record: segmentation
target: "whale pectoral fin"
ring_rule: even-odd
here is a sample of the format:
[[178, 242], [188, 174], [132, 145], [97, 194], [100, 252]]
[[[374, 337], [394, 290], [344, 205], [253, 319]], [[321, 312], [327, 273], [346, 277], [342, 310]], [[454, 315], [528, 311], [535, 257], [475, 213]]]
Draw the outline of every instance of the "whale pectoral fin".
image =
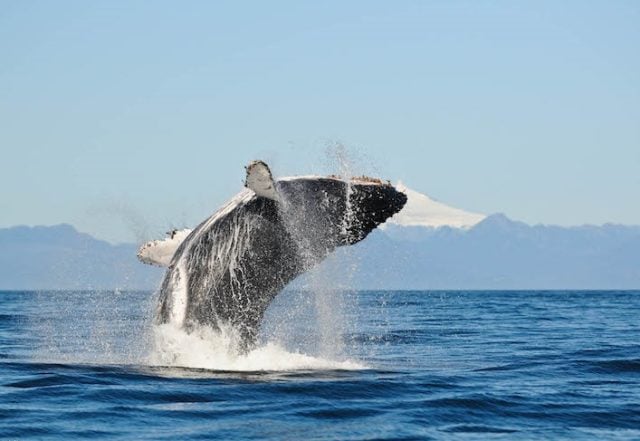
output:
[[263, 197], [277, 201], [280, 200], [271, 172], [267, 164], [262, 161], [257, 160], [251, 162], [246, 168], [246, 173], [245, 186], [255, 192], [257, 196]]
[[137, 256], [140, 261], [147, 264], [164, 267], [169, 266], [171, 260], [177, 249], [184, 240], [191, 232], [193, 230], [187, 229], [181, 230], [173, 230], [167, 233], [167, 238], [160, 240], [153, 240], [142, 245], [138, 250]]

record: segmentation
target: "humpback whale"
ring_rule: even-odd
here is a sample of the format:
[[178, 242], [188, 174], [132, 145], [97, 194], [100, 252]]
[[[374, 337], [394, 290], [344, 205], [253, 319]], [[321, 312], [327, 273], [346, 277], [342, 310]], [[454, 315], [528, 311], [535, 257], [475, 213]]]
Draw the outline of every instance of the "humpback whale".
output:
[[246, 351], [255, 345], [262, 318], [269, 304], [290, 281], [319, 263], [338, 247], [354, 244], [362, 240], [377, 226], [402, 209], [408, 198], [388, 182], [365, 177], [346, 179], [338, 177], [301, 176], [274, 180], [267, 164], [261, 161], [253, 161], [246, 168], [245, 188], [211, 216], [192, 230], [171, 231], [166, 239], [146, 243], [138, 251], [138, 258], [145, 263], [167, 267], [161, 286], [156, 313], [156, 323], [171, 323], [188, 331], [199, 325], [220, 329], [224, 326], [231, 326], [240, 338], [240, 350]]

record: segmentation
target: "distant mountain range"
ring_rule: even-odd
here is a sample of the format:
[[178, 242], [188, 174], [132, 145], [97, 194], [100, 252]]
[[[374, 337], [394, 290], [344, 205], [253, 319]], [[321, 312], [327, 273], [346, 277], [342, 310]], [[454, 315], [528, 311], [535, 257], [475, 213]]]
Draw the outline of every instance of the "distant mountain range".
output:
[[156, 286], [162, 273], [161, 269], [141, 264], [136, 257], [137, 246], [132, 244], [114, 245], [79, 232], [71, 225], [26, 227], [22, 226], [0, 229], [0, 289], [44, 290], [49, 289], [148, 289]]
[[[372, 289], [640, 289], [640, 226], [626, 226], [616, 225], [565, 227], [539, 225], [532, 226], [512, 220], [501, 214], [486, 216], [450, 207], [399, 184], [409, 197], [405, 209], [357, 245], [342, 249], [318, 269], [317, 274], [327, 273], [346, 287]], [[0, 229], [0, 289], [152, 289], [158, 286], [163, 270], [139, 263], [136, 257], [137, 244], [113, 245], [77, 231], [69, 224], [47, 227], [16, 227]], [[303, 277], [297, 284], [308, 285], [310, 277]]]
[[446, 227], [435, 228], [392, 226], [373, 232], [367, 240], [356, 246], [354, 255], [358, 269], [352, 277], [354, 286], [385, 289], [549, 289], [640, 289], [640, 227], [614, 225], [567, 227], [537, 225], [533, 226], [511, 220], [499, 213], [488, 217], [469, 229]]

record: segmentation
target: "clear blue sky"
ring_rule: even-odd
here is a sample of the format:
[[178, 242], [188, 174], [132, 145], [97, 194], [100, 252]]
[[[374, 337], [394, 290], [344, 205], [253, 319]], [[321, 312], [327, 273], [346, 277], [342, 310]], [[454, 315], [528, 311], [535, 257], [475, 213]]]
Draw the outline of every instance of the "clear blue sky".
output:
[[640, 225], [640, 1], [506, 1], [318, 2], [0, 1], [0, 225], [72, 223], [84, 231], [112, 241], [130, 241], [175, 226], [196, 224], [242, 187], [243, 166], [252, 158], [265, 158], [279, 175], [332, 171], [325, 146], [341, 141], [350, 153], [356, 172], [373, 173], [396, 180], [457, 207], [487, 213], [500, 212], [529, 223], [575, 224], [612, 222]]

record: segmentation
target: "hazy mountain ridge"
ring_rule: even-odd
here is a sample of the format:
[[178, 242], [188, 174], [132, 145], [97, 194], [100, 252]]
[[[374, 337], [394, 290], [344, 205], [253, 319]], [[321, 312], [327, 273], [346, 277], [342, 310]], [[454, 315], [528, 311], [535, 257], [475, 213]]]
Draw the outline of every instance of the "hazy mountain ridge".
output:
[[159, 269], [139, 264], [136, 257], [137, 246], [132, 244], [113, 245], [84, 233], [78, 232], [72, 225], [62, 224], [54, 226], [42, 226], [30, 227], [22, 226], [0, 229], [0, 289], [111, 289], [115, 288], [130, 289], [148, 289], [156, 286], [161, 273]]
[[431, 229], [426, 228], [390, 227], [383, 232], [377, 230], [355, 250], [360, 269], [353, 277], [357, 285], [369, 288], [462, 289], [640, 289], [640, 226], [615, 225], [566, 227], [539, 225], [532, 226], [508, 219], [505, 215], [497, 214], [488, 217], [469, 230], [446, 227]]
[[[384, 289], [640, 289], [640, 226], [613, 225], [565, 227], [527, 224], [511, 220], [501, 213], [487, 217], [471, 228], [463, 229], [444, 226], [435, 228], [416, 226], [388, 225], [371, 233], [367, 239], [353, 247], [344, 248], [324, 266], [343, 272], [342, 278], [352, 288]], [[16, 227], [0, 229], [0, 289], [154, 289], [158, 284], [163, 270], [138, 263], [136, 256], [137, 245], [132, 244], [113, 245], [77, 231], [69, 224], [47, 227]]]

